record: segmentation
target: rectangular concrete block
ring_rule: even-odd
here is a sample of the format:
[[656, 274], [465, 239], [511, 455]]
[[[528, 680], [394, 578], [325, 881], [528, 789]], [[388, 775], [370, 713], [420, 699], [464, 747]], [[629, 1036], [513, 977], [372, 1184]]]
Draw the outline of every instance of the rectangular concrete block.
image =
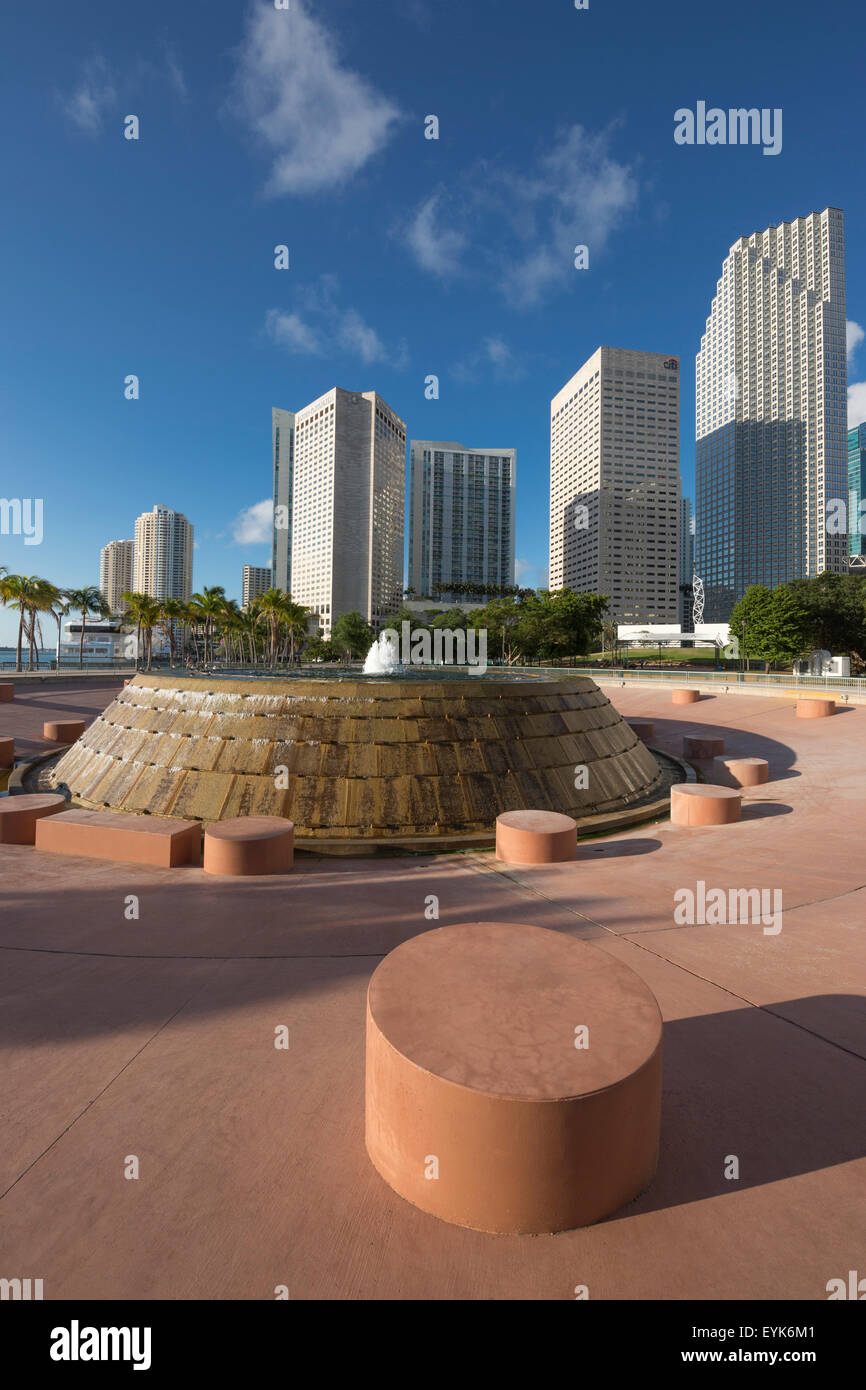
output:
[[[71, 809], [37, 822], [35, 843], [38, 850], [78, 856], [141, 863], [166, 868], [201, 863], [201, 824], [196, 822]], [[53, 832], [45, 831], [50, 820]]]

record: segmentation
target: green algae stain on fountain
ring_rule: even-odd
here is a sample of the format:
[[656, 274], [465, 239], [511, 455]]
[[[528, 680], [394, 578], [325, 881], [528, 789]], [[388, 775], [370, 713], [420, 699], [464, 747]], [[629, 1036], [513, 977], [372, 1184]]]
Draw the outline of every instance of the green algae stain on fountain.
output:
[[[113, 701], [55, 766], [54, 783], [67, 785], [75, 802], [83, 806], [209, 821], [244, 815], [285, 815], [295, 822], [297, 841], [379, 842], [425, 836], [472, 837], [491, 832], [499, 812], [527, 807], [564, 812], [579, 818], [621, 810], [649, 796], [663, 782], [657, 762], [590, 678], [502, 672], [482, 675], [434, 668], [363, 676], [326, 673], [285, 677], [184, 677], [140, 675]], [[588, 768], [587, 778], [574, 777], [578, 765]]]

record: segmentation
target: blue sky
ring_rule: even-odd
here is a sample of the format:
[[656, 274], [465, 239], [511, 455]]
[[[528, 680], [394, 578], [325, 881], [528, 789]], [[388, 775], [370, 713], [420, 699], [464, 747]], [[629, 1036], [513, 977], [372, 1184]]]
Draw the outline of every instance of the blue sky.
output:
[[[546, 578], [549, 399], [602, 342], [681, 356], [683, 489], [693, 491], [694, 358], [723, 260], [736, 237], [834, 203], [846, 209], [853, 421], [866, 418], [866, 343], [855, 325], [866, 322], [863, 47], [866, 24], [861, 0], [786, 0], [784, 7], [746, 0], [708, 7], [688, 0], [594, 0], [580, 12], [570, 0], [319, 0], [291, 0], [288, 12], [267, 1], [44, 3], [6, 8], [0, 44], [3, 217], [0, 221], [0, 495], [44, 498], [43, 544], [0, 535], [0, 564], [68, 585], [97, 582], [100, 546], [131, 534], [135, 516], [158, 502], [183, 510], [196, 527], [195, 588], [218, 582], [238, 598], [243, 563], [269, 563], [262, 505], [270, 496], [270, 406], [298, 408], [332, 386], [378, 390], [407, 421], [409, 436], [518, 449], [517, 555], [524, 583]], [[783, 152], [765, 157], [759, 147], [676, 146], [675, 109], [707, 105], [783, 109]], [[589, 245], [590, 269], [574, 270], [572, 247]], [[12, 641], [14, 615], [0, 611], [0, 643]], [[124, 400], [124, 377], [140, 377], [140, 400]], [[289, 245], [290, 270], [274, 269], [275, 245]], [[139, 117], [140, 140], [124, 140], [124, 117]], [[440, 400], [425, 400], [425, 377], [440, 376]], [[439, 141], [424, 139], [426, 115], [440, 118]]]

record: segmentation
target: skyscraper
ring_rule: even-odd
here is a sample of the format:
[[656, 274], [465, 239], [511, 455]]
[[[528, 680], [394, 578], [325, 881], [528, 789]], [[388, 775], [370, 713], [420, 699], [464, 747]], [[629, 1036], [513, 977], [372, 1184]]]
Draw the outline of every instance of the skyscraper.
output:
[[273, 505], [274, 509], [271, 571], [273, 586], [291, 594], [292, 508], [295, 420], [294, 413], [275, 407], [272, 411], [273, 488]]
[[[326, 638], [334, 622], [343, 612], [358, 611], [377, 630], [399, 605], [402, 592], [406, 440], [405, 425], [376, 392], [354, 393], [336, 387], [296, 413], [274, 411], [274, 430], [279, 429], [279, 448], [275, 447], [275, 503], [288, 509], [289, 542], [285, 551], [277, 523], [286, 518], [275, 513], [274, 548], [274, 584], [313, 611]], [[290, 465], [286, 467], [286, 434], [291, 436]]]
[[866, 425], [861, 424], [848, 431], [848, 551], [849, 557], [866, 556]]
[[621, 623], [674, 623], [678, 622], [679, 448], [679, 359], [656, 353], [601, 347], [551, 401], [550, 587], [605, 594], [610, 600], [608, 619]]
[[706, 590], [705, 620], [726, 621], [734, 603], [753, 583], [773, 587], [793, 579], [846, 568], [846, 536], [827, 530], [827, 504], [847, 495], [846, 426], [847, 397], [844, 214], [831, 207], [736, 241], [724, 263], [697, 359], [696, 442], [696, 566]]
[[101, 550], [100, 563], [100, 589], [113, 614], [124, 612], [126, 607], [120, 595], [133, 589], [133, 569], [134, 541], [129, 539], [111, 541]]
[[271, 569], [267, 567], [250, 566], [244, 565], [242, 573], [242, 607], [246, 609], [253, 598], [271, 588], [272, 584]]
[[137, 592], [147, 594], [154, 598], [173, 598], [188, 602], [192, 593], [193, 527], [184, 515], [157, 504], [151, 512], [142, 514], [135, 522], [133, 589]]
[[691, 500], [687, 497], [681, 497], [680, 504], [679, 549], [679, 592], [680, 610], [679, 619], [681, 628], [685, 631], [693, 631], [692, 598], [692, 590], [694, 570], [694, 539], [693, 520], [691, 510]]
[[412, 441], [410, 451], [409, 585], [420, 595], [431, 595], [437, 583], [459, 595], [463, 584], [474, 583], [508, 587], [514, 583], [516, 450], [510, 449], [489, 450], [469, 449], [455, 443]]

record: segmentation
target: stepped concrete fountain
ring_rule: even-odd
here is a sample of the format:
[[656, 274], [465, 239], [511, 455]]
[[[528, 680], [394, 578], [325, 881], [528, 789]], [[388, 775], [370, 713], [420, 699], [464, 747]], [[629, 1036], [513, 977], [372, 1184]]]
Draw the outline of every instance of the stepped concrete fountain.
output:
[[[660, 765], [589, 677], [499, 672], [478, 676], [465, 671], [400, 668], [391, 674], [207, 677], [137, 675], [55, 765], [50, 782], [67, 790], [77, 806], [212, 822], [242, 816], [282, 815], [294, 821], [297, 846], [393, 844], [431, 837], [442, 843], [477, 843], [493, 834], [497, 814], [523, 808], [562, 812], [579, 820], [620, 810], [664, 792]], [[394, 653], [376, 650], [375, 662], [385, 665]]]

